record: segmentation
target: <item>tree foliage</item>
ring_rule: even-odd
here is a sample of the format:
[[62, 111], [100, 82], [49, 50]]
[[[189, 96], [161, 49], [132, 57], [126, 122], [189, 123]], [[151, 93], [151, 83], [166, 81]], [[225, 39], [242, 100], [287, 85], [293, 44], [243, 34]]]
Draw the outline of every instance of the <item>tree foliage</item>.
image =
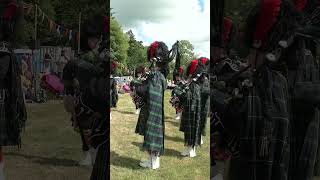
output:
[[146, 66], [148, 64], [147, 57], [147, 47], [144, 46], [142, 41], [137, 41], [132, 31], [130, 30], [126, 33], [129, 38], [129, 47], [127, 52], [128, 54], [128, 67], [130, 70], [134, 70], [137, 66], [142, 65]]
[[111, 18], [110, 27], [110, 46], [113, 52], [113, 56], [114, 56], [116, 61], [120, 63], [126, 67], [128, 65], [127, 61], [128, 57], [127, 53], [129, 46], [129, 38], [123, 31], [122, 27], [114, 17]]

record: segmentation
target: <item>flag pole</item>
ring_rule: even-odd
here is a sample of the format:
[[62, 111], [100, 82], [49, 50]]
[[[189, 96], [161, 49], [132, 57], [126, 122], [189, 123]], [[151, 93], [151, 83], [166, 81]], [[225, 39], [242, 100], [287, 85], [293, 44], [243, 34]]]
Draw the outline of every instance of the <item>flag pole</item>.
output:
[[38, 5], [36, 1], [35, 4], [35, 16], [34, 33], [34, 57], [36, 60], [36, 66], [34, 80], [34, 92], [35, 90], [34, 94], [36, 98], [37, 96], [37, 90], [38, 82], [37, 84], [38, 78], [37, 80], [38, 76], [38, 62], [39, 60], [37, 54], [38, 56], [37, 50], [36, 52], [37, 46], [37, 32], [38, 16]]
[[79, 30], [78, 28], [79, 32], [78, 45], [78, 54], [80, 54], [80, 45], [81, 31], [81, 17], [82, 13], [80, 11], [79, 16]]

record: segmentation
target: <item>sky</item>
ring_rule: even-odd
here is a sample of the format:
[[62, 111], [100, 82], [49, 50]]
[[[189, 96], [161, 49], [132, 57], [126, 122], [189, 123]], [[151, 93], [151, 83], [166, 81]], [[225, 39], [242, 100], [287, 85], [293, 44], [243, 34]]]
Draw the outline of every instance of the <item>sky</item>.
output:
[[111, 5], [112, 11], [119, 22], [121, 24], [124, 31], [132, 30], [138, 41], [143, 41], [144, 45], [148, 46], [154, 41], [162, 41], [166, 43], [170, 49], [173, 44], [178, 40], [189, 40], [194, 46], [194, 50], [197, 55], [207, 57], [209, 58], [210, 54], [210, 0], [111, 0]]

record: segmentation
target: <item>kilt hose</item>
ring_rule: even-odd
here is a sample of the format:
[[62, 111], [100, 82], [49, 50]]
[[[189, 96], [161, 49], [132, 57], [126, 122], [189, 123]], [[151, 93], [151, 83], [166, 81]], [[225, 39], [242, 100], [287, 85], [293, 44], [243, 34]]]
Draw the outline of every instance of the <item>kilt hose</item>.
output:
[[108, 171], [109, 161], [109, 150], [108, 143], [105, 143], [99, 146], [98, 150], [94, 166], [93, 165], [93, 169], [90, 180], [106, 180], [109, 175]]
[[23, 95], [22, 91], [20, 73], [20, 69], [13, 53], [4, 53], [0, 51], [0, 86], [0, 146], [16, 146], [21, 147], [21, 132], [25, 125], [27, 118], [27, 114]]
[[165, 126], [164, 121], [164, 92], [167, 86], [165, 77], [161, 72], [156, 71], [149, 75], [147, 81], [147, 85], [146, 83], [147, 88], [146, 95], [147, 99], [145, 105], [141, 109], [139, 116], [138, 121], [135, 132], [140, 135], [144, 135], [143, 149], [150, 153], [154, 153], [161, 156], [164, 152], [164, 130]]
[[249, 95], [247, 97], [247, 106], [248, 110], [247, 117], [244, 121], [240, 137], [240, 149], [238, 157], [231, 157], [229, 180], [237, 180], [240, 178], [244, 178], [250, 180], [288, 180], [289, 148], [289, 126], [288, 95], [287, 80], [280, 73], [271, 70], [267, 67], [263, 67], [260, 72], [254, 80], [254, 87], [249, 91]]
[[193, 82], [189, 85], [189, 89], [186, 93], [184, 98], [182, 100], [183, 110], [182, 114], [180, 127], [180, 131], [184, 132], [184, 142], [186, 146], [197, 146], [201, 145], [201, 125], [200, 127], [201, 107], [200, 87], [197, 83]]

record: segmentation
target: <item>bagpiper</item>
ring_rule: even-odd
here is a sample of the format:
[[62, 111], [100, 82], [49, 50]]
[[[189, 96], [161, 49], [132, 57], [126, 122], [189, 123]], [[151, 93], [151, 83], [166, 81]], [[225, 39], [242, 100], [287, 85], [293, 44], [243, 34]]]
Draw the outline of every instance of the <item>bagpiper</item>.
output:
[[182, 156], [195, 157], [196, 155], [196, 147], [201, 145], [201, 103], [201, 93], [200, 84], [204, 74], [205, 70], [208, 66], [208, 61], [202, 61], [202, 59], [195, 59], [197, 60], [192, 60], [186, 71], [186, 77], [187, 81], [184, 85], [183, 89], [184, 93], [179, 97], [183, 108], [180, 127], [180, 131], [184, 132], [184, 143], [186, 148], [181, 154]]
[[110, 105], [110, 92], [108, 91], [110, 75], [110, 55], [108, 51], [109, 26], [110, 18], [102, 15], [95, 15], [88, 19], [83, 25], [81, 40], [82, 53], [78, 60], [68, 62], [64, 69], [63, 78], [67, 95], [74, 97], [74, 101], [68, 104], [73, 104], [74, 106], [70, 108], [70, 106], [67, 110], [72, 112], [74, 122], [78, 125], [83, 134], [85, 143], [89, 144], [89, 160], [93, 168], [90, 180], [107, 179], [108, 174], [109, 154], [109, 145], [108, 120]]
[[23, 16], [22, 4], [18, 1], [14, 0], [8, 0], [4, 1], [0, 1], [0, 179], [4, 180], [4, 156], [2, 150], [2, 146], [16, 146], [21, 147], [21, 132], [27, 120], [27, 115], [21, 84], [21, 79], [20, 77], [22, 73], [16, 59], [13, 50], [15, 41], [16, 31]]
[[149, 60], [151, 64], [150, 68], [150, 72], [148, 76], [144, 82], [140, 85], [134, 88], [136, 92], [140, 97], [144, 97], [144, 104], [141, 109], [139, 116], [138, 121], [135, 132], [140, 135], [144, 136], [143, 149], [148, 152], [149, 156], [149, 160], [142, 160], [139, 165], [146, 168], [157, 169], [160, 167], [160, 157], [164, 152], [164, 131], [165, 127], [164, 118], [165, 120], [164, 111], [164, 92], [167, 87], [167, 83], [166, 78], [169, 72], [169, 68], [168, 64], [171, 60], [169, 57], [169, 51], [167, 45], [163, 42], [156, 41], [152, 43], [148, 49], [147, 55]]

